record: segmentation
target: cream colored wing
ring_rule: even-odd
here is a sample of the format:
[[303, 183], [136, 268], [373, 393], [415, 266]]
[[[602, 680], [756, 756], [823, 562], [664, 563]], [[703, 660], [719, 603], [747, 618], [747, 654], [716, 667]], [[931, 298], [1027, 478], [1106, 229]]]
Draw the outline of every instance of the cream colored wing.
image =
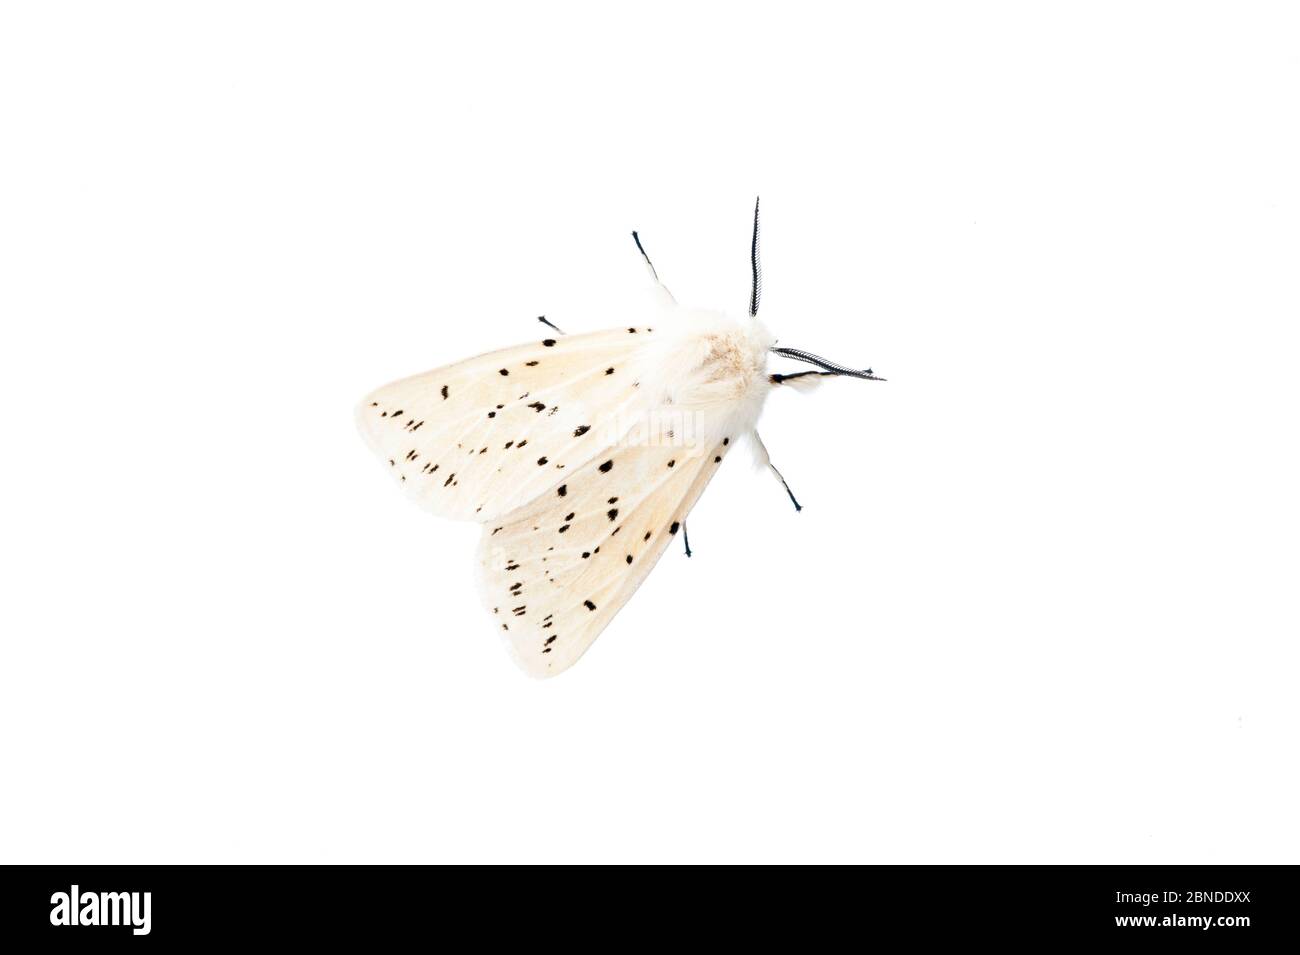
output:
[[654, 337], [652, 329], [641, 327], [556, 337], [492, 353], [389, 384], [366, 397], [357, 409], [358, 425], [369, 446], [384, 461], [405, 492], [430, 511], [450, 518], [489, 521], [552, 490], [604, 449], [619, 442], [630, 420], [638, 417], [639, 394], [633, 368], [636, 357]]
[[478, 554], [480, 592], [518, 663], [533, 677], [553, 676], [575, 663], [636, 590], [677, 533], [732, 443], [729, 436], [715, 447], [623, 446], [610, 449], [580, 467], [570, 469], [561, 483], [542, 498], [485, 525]]

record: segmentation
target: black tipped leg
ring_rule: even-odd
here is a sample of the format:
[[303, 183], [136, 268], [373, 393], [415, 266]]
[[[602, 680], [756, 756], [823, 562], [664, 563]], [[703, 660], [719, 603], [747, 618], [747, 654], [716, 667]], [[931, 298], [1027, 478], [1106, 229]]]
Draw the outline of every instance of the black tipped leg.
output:
[[[791, 490], [788, 484], [779, 470], [772, 462], [766, 447], [756, 430], [750, 433], [758, 455], [758, 462], [766, 464], [781, 483], [794, 506], [797, 512], [801, 511], [802, 507]], [[797, 377], [797, 375], [791, 376], [784, 376], [772, 375], [771, 380], [777, 384], [782, 377]]]
[[633, 230], [631, 234], [634, 241], [639, 252], [642, 256], [648, 271], [661, 292], [666, 304], [672, 305], [675, 304], [675, 300], [660, 279], [654, 266], [651, 261], [642, 244], [637, 231]]
[[558, 333], [562, 335], [565, 334], [560, 328], [548, 320], [547, 320], [545, 316], [538, 316], [538, 321], [553, 329]]
[[685, 546], [685, 553], [688, 558], [692, 556], [692, 552], [689, 543], [689, 538], [687, 534], [685, 522], [682, 525], [683, 538]]
[[781, 473], [775, 466], [769, 463], [769, 466], [781, 482], [794, 506], [797, 512], [801, 511], [802, 507], [791, 490]]
[[638, 232], [634, 229], [631, 234], [638, 250], [642, 256], [655, 282], [659, 283], [660, 281], [656, 271], [648, 255], [645, 251], [639, 238]]

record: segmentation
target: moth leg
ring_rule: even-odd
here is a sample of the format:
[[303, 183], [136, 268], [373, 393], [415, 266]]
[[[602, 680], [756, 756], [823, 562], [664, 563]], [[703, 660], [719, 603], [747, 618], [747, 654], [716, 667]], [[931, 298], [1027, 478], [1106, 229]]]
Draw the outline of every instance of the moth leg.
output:
[[794, 506], [797, 512], [801, 511], [802, 507], [794, 495], [789, 486], [780, 472], [774, 465], [769, 464], [773, 472], [781, 483]]
[[685, 553], [688, 558], [692, 556], [692, 552], [689, 545], [689, 539], [685, 522], [682, 523], [683, 538], [685, 546]]
[[791, 490], [781, 473], [771, 461], [768, 452], [757, 431], [755, 430], [751, 433], [756, 457], [759, 464], [770, 468], [785, 490], [797, 512], [802, 510], [802, 507]]
[[639, 238], [638, 234], [635, 230], [631, 233], [637, 248], [643, 258], [650, 274], [656, 285], [663, 304], [669, 306], [676, 306], [675, 299], [659, 278], [655, 269]]
[[821, 377], [835, 376], [835, 372], [809, 370], [788, 374], [774, 373], [768, 376], [771, 384], [778, 385], [788, 381], [802, 379], [810, 376]]
[[554, 330], [561, 335], [565, 334], [560, 328], [548, 320], [547, 320], [545, 316], [538, 316], [538, 321]]

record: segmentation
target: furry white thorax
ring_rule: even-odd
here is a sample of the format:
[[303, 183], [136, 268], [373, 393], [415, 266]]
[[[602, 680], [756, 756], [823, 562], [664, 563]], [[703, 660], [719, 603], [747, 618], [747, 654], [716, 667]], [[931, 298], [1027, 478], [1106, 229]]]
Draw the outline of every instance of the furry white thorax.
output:
[[747, 316], [737, 319], [716, 311], [674, 308], [661, 315], [637, 361], [637, 373], [648, 402], [672, 415], [689, 416], [693, 443], [709, 448], [725, 437], [735, 438], [747, 434], [754, 428], [771, 387], [766, 368], [767, 356], [774, 339], [762, 323]]

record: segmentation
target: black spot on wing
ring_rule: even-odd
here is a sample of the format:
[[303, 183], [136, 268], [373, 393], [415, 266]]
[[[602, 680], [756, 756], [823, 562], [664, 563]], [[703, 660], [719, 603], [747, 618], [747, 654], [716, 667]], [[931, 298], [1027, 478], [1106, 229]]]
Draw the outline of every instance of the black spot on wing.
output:
[[565, 485], [560, 485], [557, 491], [558, 496], [562, 497], [566, 496], [567, 492], [567, 484], [563, 484]]
[[595, 604], [589, 599], [584, 601], [584, 606], [590, 611], [594, 611], [597, 609]]
[[582, 425], [575, 429], [574, 433], [574, 437], [579, 437], [587, 433], [590, 429], [590, 425]]
[[509, 376], [509, 370], [505, 368], [501, 368], [503, 369], [499, 369], [499, 374], [502, 376]]
[[603, 463], [599, 466], [599, 470], [603, 473], [608, 473], [612, 469], [613, 465], [612, 459]]

